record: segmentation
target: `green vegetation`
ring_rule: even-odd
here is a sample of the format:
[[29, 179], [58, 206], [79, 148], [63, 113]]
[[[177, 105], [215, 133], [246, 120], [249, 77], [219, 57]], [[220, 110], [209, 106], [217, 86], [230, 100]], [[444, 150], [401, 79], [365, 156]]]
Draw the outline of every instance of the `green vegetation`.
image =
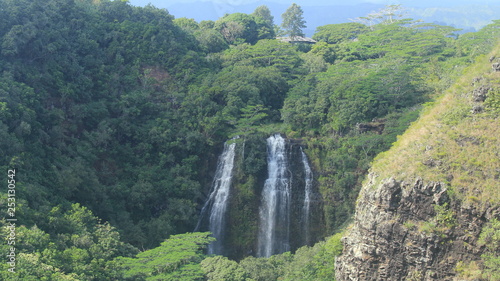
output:
[[485, 107], [486, 105], [487, 110], [491, 111], [492, 114], [498, 116], [500, 113], [500, 89], [499, 87], [495, 87], [488, 91], [488, 96], [485, 102]]
[[342, 247], [340, 240], [342, 233], [339, 233], [325, 240], [318, 243], [312, 247], [305, 246], [298, 249], [293, 255], [288, 252], [268, 258], [257, 258], [250, 256], [237, 263], [220, 256], [208, 257], [201, 263], [208, 280], [260, 281], [275, 280], [283, 280], [290, 281], [294, 280], [315, 281], [330, 281], [335, 280], [334, 269], [334, 264], [335, 256], [341, 255]]
[[209, 237], [210, 233], [188, 233], [171, 236], [168, 240], [161, 243], [159, 247], [139, 253], [133, 258], [120, 258], [116, 260], [124, 270], [122, 280], [169, 280], [173, 281], [182, 280], [203, 280], [204, 275], [201, 269], [200, 262], [206, 257], [203, 253], [207, 246], [214, 238]]
[[[428, 234], [437, 234], [444, 238], [446, 238], [445, 232], [450, 229], [456, 226], [456, 220], [454, 216], [453, 210], [449, 209], [448, 203], [441, 205], [435, 205], [434, 207], [436, 214], [434, 218], [428, 221], [420, 222], [419, 231]], [[403, 225], [409, 229], [413, 228], [412, 222], [407, 222]]]
[[213, 257], [209, 257], [202, 261], [201, 265], [207, 277], [207, 280], [216, 280], [223, 281], [221, 280], [238, 281], [243, 281], [248, 280], [248, 273], [236, 262], [228, 259], [228, 258], [220, 256], [215, 256]]
[[297, 37], [306, 36], [301, 29], [306, 28], [305, 21], [303, 17], [303, 11], [301, 7], [294, 2], [285, 12], [282, 16], [283, 21], [281, 26], [283, 29], [285, 34], [289, 36], [292, 40]]
[[350, 40], [356, 39], [360, 35], [369, 31], [369, 29], [366, 25], [358, 23], [352, 23], [332, 24], [318, 27], [313, 37], [314, 40], [325, 42], [329, 44], [336, 44]]
[[500, 221], [496, 219], [492, 219], [483, 229], [480, 236], [479, 241], [480, 245], [486, 246], [487, 251], [482, 257], [484, 264], [484, 270], [483, 277], [487, 280], [498, 280], [500, 277], [500, 227]]
[[[464, 77], [442, 95], [435, 104], [430, 104], [424, 111], [420, 117], [393, 146], [390, 151], [379, 156], [374, 162], [372, 169], [382, 177], [392, 175], [404, 180], [410, 181], [414, 178], [421, 177], [428, 180], [445, 182], [449, 184], [450, 190], [458, 199], [484, 208], [492, 204], [498, 204], [498, 190], [496, 180], [500, 163], [497, 157], [492, 157], [492, 152], [497, 150], [499, 144], [495, 137], [498, 130], [497, 121], [498, 115], [494, 109], [497, 74], [489, 69], [489, 64], [485, 56], [480, 56], [476, 64], [470, 67]], [[483, 105], [479, 102], [474, 101], [473, 91], [483, 85], [489, 85], [491, 89]], [[408, 159], [414, 159], [415, 165], [403, 165]], [[479, 112], [474, 110], [475, 106], [485, 106], [485, 110]], [[471, 83], [476, 77], [479, 82]]]
[[456, 269], [460, 277], [466, 280], [472, 280], [476, 279], [487, 280], [498, 280], [500, 277], [500, 272], [499, 268], [500, 262], [500, 220], [493, 218], [482, 229], [479, 239], [479, 244], [487, 249], [481, 257], [481, 260], [477, 261], [472, 261], [468, 263], [462, 261], [458, 264]]
[[[496, 21], [479, 32], [457, 36], [454, 28], [427, 24], [397, 17], [398, 6], [367, 17], [369, 24], [354, 23], [322, 26], [313, 37], [320, 42], [309, 48], [275, 40], [275, 26], [269, 9], [263, 5], [250, 15], [238, 13], [227, 15], [214, 22], [172, 17], [168, 11], [151, 6], [133, 7], [125, 0], [0, 0], [0, 168], [17, 170], [16, 204], [18, 273], [7, 277], [6, 264], [2, 264], [1, 279], [26, 280], [194, 280], [200, 279], [273, 280], [334, 280], [333, 257], [341, 252], [340, 231], [352, 215], [358, 191], [374, 157], [396, 143], [390, 153], [374, 162], [374, 169], [384, 175], [417, 175], [450, 182], [454, 189], [467, 191], [457, 194], [474, 202], [498, 203], [498, 158], [492, 159], [487, 148], [497, 143], [498, 81], [496, 73], [484, 74], [484, 79], [494, 87], [485, 102], [483, 112], [472, 114], [470, 76], [440, 98], [441, 103], [453, 105], [454, 110], [421, 105], [452, 84], [474, 58], [489, 51], [498, 37], [500, 22]], [[277, 132], [301, 140], [314, 169], [321, 195], [325, 225], [316, 226], [329, 240], [266, 259], [247, 257], [253, 246], [259, 185], [265, 169], [265, 136]], [[238, 262], [221, 257], [204, 257], [203, 250], [210, 240], [206, 233], [180, 234], [193, 231], [210, 183], [214, 164], [223, 142], [236, 135], [246, 144], [240, 153], [232, 208], [239, 209], [232, 218], [231, 255], [243, 259]], [[290, 16], [289, 36], [299, 36], [304, 24], [299, 6]], [[440, 165], [414, 167], [415, 171], [406, 170], [408, 158], [424, 163], [428, 157]], [[423, 114], [403, 138], [397, 139], [418, 116], [423, 107]], [[454, 221], [443, 210], [443, 226], [448, 227]], [[470, 75], [486, 73], [483, 67], [475, 66]], [[7, 194], [0, 193], [0, 205], [6, 206]], [[456, 134], [457, 127], [468, 129], [466, 135]], [[427, 143], [431, 133], [441, 137]], [[477, 192], [467, 186], [481, 186], [481, 192]], [[6, 245], [1, 245], [2, 254], [10, 251]], [[447, 129], [438, 132], [433, 128], [438, 125]], [[7, 221], [1, 222], [5, 237]], [[495, 259], [484, 258], [493, 265]]]
[[[475, 208], [482, 210], [498, 208], [499, 203], [498, 182], [500, 164], [497, 152], [500, 148], [497, 136], [499, 132], [498, 122], [497, 95], [499, 85], [498, 72], [492, 70], [491, 65], [500, 48], [497, 44], [491, 53], [478, 56], [475, 62], [464, 71], [464, 75], [438, 97], [436, 102], [426, 103], [419, 117], [393, 145], [391, 149], [378, 155], [373, 162], [371, 170], [380, 180], [391, 177], [411, 183], [417, 178], [444, 183], [454, 206], [452, 209], [448, 204], [434, 206], [436, 215], [432, 220], [416, 222], [409, 221], [404, 224], [409, 230], [417, 226], [419, 231], [427, 234], [431, 233], [446, 237], [447, 231], [457, 226], [456, 211], [461, 208]], [[455, 268], [459, 278], [465, 280], [497, 280], [500, 276], [498, 272], [499, 259], [498, 244], [498, 218], [492, 217], [484, 226], [478, 241], [479, 247], [484, 247], [484, 251], [479, 260], [460, 261]], [[485, 41], [490, 46], [497, 43], [495, 37], [489, 37], [496, 22], [478, 33], [476, 39], [489, 38]], [[473, 46], [467, 34], [457, 40], [463, 40], [462, 46]], [[473, 52], [480, 50], [472, 47]]]
[[[120, 268], [114, 259], [120, 256], [130, 256], [137, 253], [137, 249], [121, 241], [120, 236], [116, 229], [107, 223], [102, 223], [85, 208], [77, 204], [72, 204], [68, 210], [60, 206], [54, 207], [45, 215], [44, 219], [29, 227], [23, 225], [16, 228], [16, 236], [15, 245], [1, 244], [0, 249], [2, 253], [10, 253], [10, 248], [14, 245], [16, 252], [16, 274], [7, 271], [11, 267], [5, 262], [1, 264], [0, 276], [1, 280], [116, 280], [120, 275]], [[9, 222], [2, 220], [0, 224], [2, 237], [7, 237]]]

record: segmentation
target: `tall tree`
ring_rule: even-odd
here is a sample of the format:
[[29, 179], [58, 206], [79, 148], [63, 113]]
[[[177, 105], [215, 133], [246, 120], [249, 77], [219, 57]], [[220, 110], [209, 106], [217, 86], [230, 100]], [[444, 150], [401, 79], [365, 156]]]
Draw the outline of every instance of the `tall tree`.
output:
[[265, 5], [260, 5], [262, 6], [257, 7], [253, 13], [251, 14], [254, 16], [262, 18], [268, 25], [273, 26], [274, 24], [274, 18], [271, 14], [271, 12], [269, 8]]
[[285, 12], [282, 16], [282, 27], [292, 40], [297, 37], [301, 36], [305, 36], [302, 29], [306, 27], [306, 22], [303, 17], [303, 11], [301, 7], [294, 2]]
[[257, 7], [253, 13], [252, 12], [252, 16], [254, 16], [255, 20], [258, 25], [259, 36], [259, 40], [262, 39], [271, 39], [275, 37], [274, 24], [274, 18], [271, 14], [271, 12], [269, 8], [265, 5], [260, 5], [262, 6]]

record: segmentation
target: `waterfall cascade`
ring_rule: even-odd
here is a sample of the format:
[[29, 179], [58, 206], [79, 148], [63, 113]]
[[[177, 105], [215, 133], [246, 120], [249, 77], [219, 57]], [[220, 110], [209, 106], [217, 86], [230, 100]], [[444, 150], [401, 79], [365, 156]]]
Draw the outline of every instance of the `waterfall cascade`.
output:
[[[224, 150], [218, 159], [216, 171], [208, 198], [201, 211], [201, 216], [195, 231], [206, 230], [211, 231], [216, 240], [208, 246], [208, 254], [244, 257], [252, 252], [259, 257], [267, 257], [289, 251], [304, 245], [311, 245], [318, 235], [314, 227], [321, 219], [317, 214], [318, 207], [313, 187], [313, 173], [307, 157], [301, 146], [294, 142], [286, 140], [278, 133], [267, 138], [266, 143], [259, 144], [258, 149], [263, 157], [263, 147], [267, 147], [267, 178], [265, 178], [265, 166], [263, 166], [253, 184], [249, 185], [246, 176], [240, 172], [245, 168], [237, 165], [248, 165], [244, 153], [236, 155], [236, 143], [229, 141], [224, 145]], [[241, 201], [240, 194], [246, 194], [246, 199]], [[253, 218], [251, 220], [241, 222], [241, 218]], [[233, 244], [235, 240], [245, 242], [241, 244]], [[247, 155], [255, 155], [252, 149]], [[257, 194], [256, 190], [261, 190], [261, 194]], [[238, 147], [238, 151], [246, 147]], [[253, 219], [258, 218], [258, 222]], [[244, 226], [245, 230], [240, 229]]]
[[302, 162], [304, 166], [304, 174], [305, 174], [304, 178], [305, 182], [304, 193], [304, 199], [302, 213], [302, 217], [304, 234], [304, 238], [306, 245], [311, 244], [310, 229], [310, 220], [311, 198], [312, 194], [313, 176], [308, 160], [306, 155], [301, 148], [301, 154]]
[[223, 248], [225, 232], [225, 223], [226, 213], [230, 191], [235, 154], [235, 149], [236, 143], [232, 142], [231, 144], [225, 143], [223, 152], [219, 158], [216, 173], [214, 178], [210, 195], [202, 210], [202, 215], [197, 227], [198, 230], [201, 221], [206, 214], [209, 214], [209, 230], [217, 240], [213, 242], [208, 246], [208, 254], [223, 254]]
[[267, 139], [268, 169], [268, 177], [264, 185], [261, 204], [259, 212], [260, 224], [258, 236], [258, 246], [257, 255], [261, 257], [268, 257], [274, 254], [282, 253], [290, 250], [289, 236], [290, 234], [290, 215], [291, 193], [291, 187], [285, 145], [285, 141], [280, 135], [276, 134]]

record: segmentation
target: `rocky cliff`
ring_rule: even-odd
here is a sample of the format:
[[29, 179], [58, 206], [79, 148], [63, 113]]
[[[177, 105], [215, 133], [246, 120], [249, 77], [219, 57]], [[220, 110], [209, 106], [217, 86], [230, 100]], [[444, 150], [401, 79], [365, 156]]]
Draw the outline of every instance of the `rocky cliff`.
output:
[[478, 245], [478, 238], [485, 223], [494, 216], [499, 214], [500, 209], [491, 207], [485, 210], [480, 210], [472, 206], [465, 206], [458, 204], [449, 198], [445, 184], [438, 182], [424, 182], [421, 178], [411, 182], [398, 181], [393, 178], [386, 179], [378, 184], [374, 183], [375, 174], [370, 174], [370, 180], [364, 187], [358, 200], [354, 224], [343, 239], [344, 253], [337, 261], [337, 280], [452, 280], [456, 275], [456, 267], [459, 262], [478, 260], [484, 251], [484, 247]]
[[[491, 70], [487, 60], [484, 56], [459, 82], [433, 104], [425, 109], [420, 117], [389, 151], [376, 159], [359, 195], [354, 220], [343, 238], [343, 253], [336, 261], [336, 280], [498, 280], [498, 257], [500, 253], [500, 230], [491, 226], [500, 216], [500, 152], [498, 106], [499, 73]], [[475, 98], [480, 90], [484, 98], [480, 99]]]

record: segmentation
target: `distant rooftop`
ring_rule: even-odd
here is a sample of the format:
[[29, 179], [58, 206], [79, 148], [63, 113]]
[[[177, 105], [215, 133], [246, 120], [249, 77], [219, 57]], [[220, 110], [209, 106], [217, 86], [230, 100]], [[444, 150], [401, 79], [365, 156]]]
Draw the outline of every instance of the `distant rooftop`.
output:
[[307, 37], [296, 36], [294, 37], [278, 37], [275, 39], [282, 41], [282, 42], [293, 43], [304, 43], [313, 44], [317, 42], [311, 38]]

